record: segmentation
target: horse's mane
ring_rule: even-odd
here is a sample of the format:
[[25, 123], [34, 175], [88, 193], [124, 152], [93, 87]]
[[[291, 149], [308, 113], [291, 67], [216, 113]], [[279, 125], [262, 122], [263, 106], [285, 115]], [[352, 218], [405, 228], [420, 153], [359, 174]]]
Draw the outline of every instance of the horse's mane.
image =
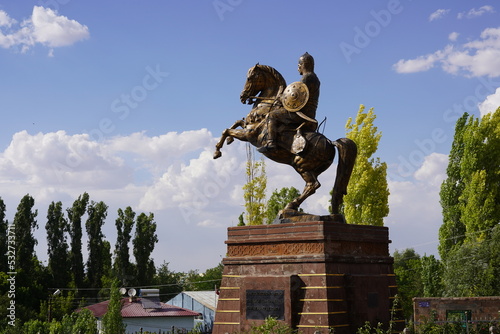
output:
[[266, 65], [261, 65], [259, 64], [255, 66], [264, 70], [268, 72], [278, 81], [280, 86], [286, 87], [286, 81], [282, 75], [274, 68], [270, 66]]

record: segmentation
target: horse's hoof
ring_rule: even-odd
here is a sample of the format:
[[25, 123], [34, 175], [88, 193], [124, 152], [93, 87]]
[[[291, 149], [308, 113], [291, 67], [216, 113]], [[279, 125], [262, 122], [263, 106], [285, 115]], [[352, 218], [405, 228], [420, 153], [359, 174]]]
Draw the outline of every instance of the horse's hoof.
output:
[[214, 151], [213, 159], [217, 159], [217, 158], [221, 157], [221, 153], [220, 151], [216, 151], [215, 153]]
[[232, 137], [228, 137], [226, 141], [227, 146], [228, 145], [234, 142], [234, 138]]

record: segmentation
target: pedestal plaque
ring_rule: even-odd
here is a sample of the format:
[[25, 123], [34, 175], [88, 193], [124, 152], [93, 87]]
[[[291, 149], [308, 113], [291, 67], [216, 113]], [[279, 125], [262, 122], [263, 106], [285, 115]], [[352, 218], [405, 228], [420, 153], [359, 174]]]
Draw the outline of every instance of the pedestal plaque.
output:
[[[213, 330], [214, 334], [236, 333], [250, 329], [252, 325], [258, 325], [269, 315], [279, 319], [304, 333], [327, 333], [332, 327], [336, 334], [353, 333], [367, 321], [375, 325], [379, 322], [388, 324], [391, 319], [391, 309], [397, 290], [393, 268], [393, 260], [389, 255], [388, 229], [384, 227], [353, 225], [329, 221], [312, 221], [269, 225], [233, 227], [228, 229], [227, 254], [223, 261], [224, 271]], [[404, 324], [402, 320], [393, 319], [400, 324]]]

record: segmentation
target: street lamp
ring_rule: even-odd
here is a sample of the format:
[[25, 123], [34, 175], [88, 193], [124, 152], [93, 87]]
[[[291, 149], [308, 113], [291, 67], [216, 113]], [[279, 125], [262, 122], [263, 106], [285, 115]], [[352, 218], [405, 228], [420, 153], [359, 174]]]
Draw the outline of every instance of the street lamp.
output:
[[51, 313], [52, 299], [57, 296], [61, 294], [61, 290], [59, 289], [57, 289], [54, 293], [49, 295], [48, 315], [48, 321], [50, 324], [51, 320]]

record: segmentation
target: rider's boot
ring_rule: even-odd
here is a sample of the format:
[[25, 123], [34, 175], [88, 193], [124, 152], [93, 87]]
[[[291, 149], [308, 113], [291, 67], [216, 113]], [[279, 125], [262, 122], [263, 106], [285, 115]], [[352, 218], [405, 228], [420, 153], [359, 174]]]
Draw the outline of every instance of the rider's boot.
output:
[[276, 148], [276, 144], [274, 139], [276, 138], [276, 125], [273, 119], [268, 119], [267, 130], [267, 136], [268, 140], [266, 142], [263, 146], [258, 148], [257, 151], [261, 153], [265, 153], [269, 151], [273, 150]]

